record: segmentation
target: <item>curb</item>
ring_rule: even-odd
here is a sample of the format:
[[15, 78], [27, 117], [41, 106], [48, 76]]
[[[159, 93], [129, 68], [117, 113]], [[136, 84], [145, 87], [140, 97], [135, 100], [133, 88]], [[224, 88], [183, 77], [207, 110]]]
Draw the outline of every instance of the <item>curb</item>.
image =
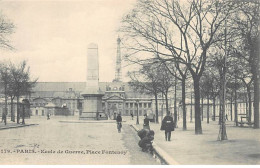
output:
[[40, 125], [38, 124], [28, 124], [24, 125], [18, 125], [6, 127], [0, 127], [0, 130], [10, 129], [24, 127], [29, 126]]
[[[116, 121], [114, 120], [110, 121], [112, 120], [106, 121], [108, 120], [100, 120], [98, 121], [60, 121], [58, 122], [67, 123], [116, 123]], [[125, 122], [127, 121], [123, 121], [121, 122]]]
[[[168, 165], [181, 165], [176, 161], [167, 153], [154, 142], [153, 143], [153, 147], [158, 157], [162, 160]], [[133, 128], [135, 128], [133, 129], [137, 132], [140, 130], [134, 125], [129, 125]]]

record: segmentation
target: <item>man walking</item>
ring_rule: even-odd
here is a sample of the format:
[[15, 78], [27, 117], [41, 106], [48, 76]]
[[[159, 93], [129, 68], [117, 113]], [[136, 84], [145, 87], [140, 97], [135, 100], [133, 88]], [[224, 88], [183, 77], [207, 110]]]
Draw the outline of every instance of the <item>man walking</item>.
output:
[[168, 112], [166, 116], [164, 118], [162, 122], [161, 129], [161, 130], [165, 130], [165, 139], [166, 141], [170, 141], [171, 139], [171, 131], [174, 131], [174, 123], [173, 119], [170, 115], [170, 112]]
[[122, 132], [121, 131], [122, 124], [121, 121], [122, 123], [122, 118], [120, 113], [119, 113], [116, 119], [117, 123], [118, 133]]

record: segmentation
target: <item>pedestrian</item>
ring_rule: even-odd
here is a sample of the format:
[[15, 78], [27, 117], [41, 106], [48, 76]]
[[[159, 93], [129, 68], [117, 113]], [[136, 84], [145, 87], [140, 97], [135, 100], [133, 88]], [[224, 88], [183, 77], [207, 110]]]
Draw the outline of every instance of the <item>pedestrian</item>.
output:
[[145, 114], [144, 117], [145, 117], [144, 120], [143, 129], [147, 129], [150, 130], [149, 121], [147, 114]]
[[6, 119], [7, 116], [5, 112], [3, 112], [3, 119], [2, 123], [4, 120], [5, 126], [6, 124], [7, 117]]
[[170, 112], [168, 112], [166, 116], [164, 118], [162, 122], [161, 129], [161, 130], [165, 130], [165, 139], [166, 141], [170, 141], [171, 139], [171, 131], [174, 131], [174, 123], [173, 119], [170, 115]]
[[121, 131], [122, 123], [122, 118], [120, 112], [117, 116], [116, 121], [117, 121], [117, 125], [118, 133], [122, 132]]
[[47, 116], [47, 120], [51, 119], [50, 118], [50, 113], [48, 113]]
[[143, 153], [144, 152], [150, 151], [152, 153], [153, 151], [152, 142], [154, 139], [154, 132], [153, 130], [143, 129], [139, 131], [138, 130], [138, 135], [140, 138], [141, 139], [138, 144], [142, 149]]
[[131, 113], [132, 121], [133, 119], [133, 113]]

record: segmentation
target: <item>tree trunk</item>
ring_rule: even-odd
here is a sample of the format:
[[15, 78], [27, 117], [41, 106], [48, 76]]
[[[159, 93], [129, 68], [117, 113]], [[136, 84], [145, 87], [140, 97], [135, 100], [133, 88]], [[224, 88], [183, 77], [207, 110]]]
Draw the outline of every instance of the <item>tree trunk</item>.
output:
[[176, 90], [177, 92], [176, 86], [177, 88], [177, 81], [175, 77], [175, 82], [174, 86], [175, 84], [174, 89], [175, 90], [174, 93], [175, 91], [174, 96], [174, 123], [175, 125], [174, 126], [176, 129], [177, 125], [177, 95]]
[[[249, 114], [248, 109], [248, 97], [246, 93], [244, 97], [245, 98], [246, 106], [246, 116], [249, 117], [249, 115], [248, 112]], [[247, 86], [246, 87], [247, 89]]]
[[253, 78], [254, 86], [254, 128], [259, 128], [259, 97], [260, 91], [259, 93], [260, 75], [260, 70], [259, 72], [260, 67], [259, 62], [260, 62], [259, 53], [260, 53], [259, 48], [260, 40], [258, 36], [256, 43], [255, 41], [254, 45], [250, 45], [254, 48], [251, 49], [250, 56], [253, 57], [252, 68], [251, 70]]
[[186, 99], [185, 94], [186, 96], [185, 89], [186, 89], [185, 86], [185, 79], [186, 78], [182, 79], [182, 100], [183, 114], [183, 130], [187, 130], [186, 121], [186, 106], [185, 97]]
[[219, 94], [219, 126], [221, 123], [222, 114], [221, 111], [221, 99]]
[[207, 123], [209, 123], [209, 93], [207, 96]]
[[258, 73], [256, 72], [255, 76], [253, 73], [254, 83], [254, 128], [259, 128], [259, 93], [260, 95], [259, 88], [259, 71]]
[[249, 107], [248, 112], [248, 121], [251, 122], [252, 111], [252, 107], [251, 103], [252, 105], [251, 95], [250, 86], [247, 87], [248, 99], [248, 109]]
[[193, 109], [192, 100], [192, 91], [191, 94], [191, 100], [190, 109], [191, 107], [190, 112], [190, 121], [192, 124], [192, 117], [193, 113], [192, 115], [193, 112], [192, 107]]
[[25, 108], [23, 103], [22, 106], [22, 124], [25, 124]]
[[166, 91], [165, 95], [166, 107], [166, 112], [168, 113], [169, 112], [168, 101], [168, 93]]
[[248, 95], [248, 102], [249, 103], [248, 106], [249, 104], [248, 108], [249, 106], [248, 113], [248, 121], [251, 122], [252, 116], [252, 101], [250, 87], [247, 93]]
[[19, 96], [17, 96], [17, 124], [19, 124], [20, 117], [19, 108]]
[[15, 122], [15, 113], [13, 109], [13, 103], [14, 97], [11, 97], [11, 121]]
[[8, 106], [7, 98], [8, 100], [7, 93], [7, 87], [5, 83], [5, 110], [3, 111], [4, 115], [4, 122], [6, 126], [7, 118], [7, 104]]
[[233, 91], [231, 91], [231, 95], [230, 104], [230, 110], [231, 118], [231, 122], [233, 119], [233, 106], [232, 108], [233, 104]]
[[199, 79], [198, 77], [195, 77], [193, 78], [194, 82], [194, 87], [195, 103], [195, 134], [202, 134], [201, 118], [200, 117], [200, 94]]
[[214, 94], [213, 97], [213, 119], [212, 117], [213, 121], [215, 121], [216, 111], [216, 98]]
[[235, 108], [234, 106], [235, 113], [235, 117], [234, 121], [236, 126], [238, 126], [238, 114], [237, 101], [237, 89], [235, 89], [235, 101], [234, 99], [235, 103]]
[[156, 112], [155, 110], [156, 115], [155, 113], [156, 117], [156, 123], [159, 123], [158, 116], [158, 100], [157, 93], [154, 94], [155, 98], [155, 104], [156, 110], [155, 108]]
[[201, 107], [201, 121], [203, 121], [204, 116], [203, 115], [203, 111], [204, 101], [203, 103], [204, 99], [202, 95], [201, 102], [202, 100]]

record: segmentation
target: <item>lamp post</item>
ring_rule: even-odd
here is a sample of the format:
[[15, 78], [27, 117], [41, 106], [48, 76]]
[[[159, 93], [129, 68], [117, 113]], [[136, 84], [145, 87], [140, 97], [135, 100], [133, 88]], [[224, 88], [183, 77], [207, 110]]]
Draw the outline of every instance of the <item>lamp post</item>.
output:
[[137, 117], [136, 124], [139, 125], [139, 107], [138, 109], [139, 104], [139, 100], [136, 100], [137, 107], [136, 105], [137, 109]]

